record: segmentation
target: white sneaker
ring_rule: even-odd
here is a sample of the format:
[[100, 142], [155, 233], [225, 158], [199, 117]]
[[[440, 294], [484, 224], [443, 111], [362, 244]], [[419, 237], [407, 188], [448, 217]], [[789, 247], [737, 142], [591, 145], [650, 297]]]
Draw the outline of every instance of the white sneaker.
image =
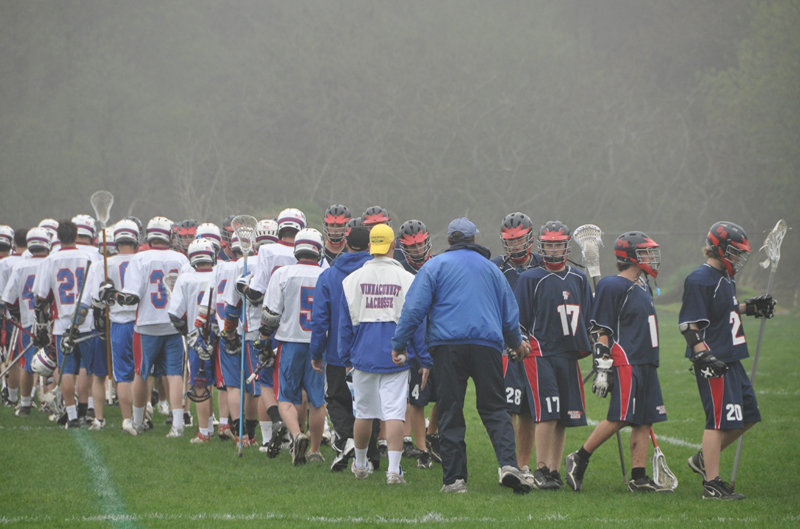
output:
[[325, 420], [324, 424], [324, 428], [322, 436], [322, 441], [321, 441], [323, 445], [331, 446], [331, 442], [332, 436], [329, 425], [327, 420]]
[[137, 436], [139, 435], [138, 431], [134, 427], [131, 419], [124, 419], [122, 425], [122, 430], [132, 436]]
[[106, 421], [105, 419], [99, 419], [99, 421], [96, 417], [92, 422], [88, 429], [90, 431], [97, 431], [105, 429]]
[[404, 478], [404, 474], [401, 467], [400, 473], [388, 472], [386, 474], [387, 480], [387, 484], [391, 485], [392, 484], [405, 484], [406, 482]]
[[351, 471], [356, 479], [362, 480], [368, 478], [370, 473], [369, 470], [369, 466], [365, 467], [356, 467], [354, 459], [351, 465]]
[[172, 426], [169, 432], [166, 436], [168, 438], [175, 438], [182, 437], [185, 429], [181, 428], [179, 429]]
[[[170, 407], [168, 402], [166, 401], [162, 403], [158, 403], [157, 408], [158, 413], [162, 415], [170, 415], [171, 413]], [[152, 404], [147, 403], [149, 407], [152, 408]]]
[[152, 404], [148, 401], [145, 408], [145, 419], [153, 420], [152, 419], [152, 418], [154, 411]]

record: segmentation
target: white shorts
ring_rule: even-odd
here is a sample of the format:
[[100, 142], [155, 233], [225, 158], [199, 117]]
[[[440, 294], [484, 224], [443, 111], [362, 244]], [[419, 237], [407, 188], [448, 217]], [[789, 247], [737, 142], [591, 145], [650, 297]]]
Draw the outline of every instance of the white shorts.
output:
[[396, 420], [404, 421], [406, 412], [409, 374], [409, 370], [393, 373], [373, 373], [365, 372], [353, 369], [353, 378], [355, 414], [357, 419], [365, 419]]

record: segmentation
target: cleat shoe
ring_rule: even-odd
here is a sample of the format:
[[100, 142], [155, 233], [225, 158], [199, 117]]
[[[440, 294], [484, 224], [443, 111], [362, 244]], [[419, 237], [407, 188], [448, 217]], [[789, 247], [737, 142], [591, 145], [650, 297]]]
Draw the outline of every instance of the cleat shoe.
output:
[[192, 415], [188, 412], [184, 412], [183, 416], [184, 420], [184, 426], [187, 427], [192, 427], [193, 425], [193, 419]]
[[673, 490], [669, 488], [659, 486], [648, 476], [635, 480], [631, 479], [628, 483], [628, 492], [673, 492]]
[[411, 437], [404, 437], [403, 442], [403, 456], [406, 457], [416, 459], [420, 452], [415, 446]]
[[342, 451], [338, 453], [332, 463], [331, 468], [331, 472], [340, 472], [347, 468], [348, 463], [351, 458], [354, 457], [355, 451], [354, 441], [352, 438], [348, 438]]
[[466, 484], [464, 479], [457, 479], [454, 483], [450, 484], [446, 484], [442, 486], [441, 492], [446, 493], [466, 493], [467, 489]]
[[351, 466], [351, 471], [356, 479], [362, 480], [368, 478], [370, 473], [369, 466], [365, 467], [356, 467], [354, 459]]
[[552, 471], [551, 472], [550, 477], [557, 485], [559, 490], [563, 488], [564, 487], [564, 483], [561, 477], [559, 472], [556, 470]]
[[388, 444], [386, 440], [378, 440], [378, 447], [381, 460], [382, 459], [388, 458]]
[[555, 479], [552, 478], [550, 469], [546, 465], [542, 465], [533, 473], [534, 479], [534, 487], [541, 490], [558, 490], [559, 486]]
[[153, 430], [154, 426], [153, 421], [149, 419], [145, 419], [142, 426], [143, 426], [143, 431]]
[[64, 427], [66, 428], [64, 429], [77, 429], [81, 428], [81, 422], [80, 420], [76, 418], [77, 419], [68, 420]]
[[[520, 468], [520, 472], [522, 473], [523, 477], [532, 487], [532, 488], [536, 488], [533, 473], [531, 473], [528, 465], [524, 465], [524, 466]], [[498, 474], [500, 475], [502, 474], [501, 469], [498, 469]]]
[[173, 426], [170, 430], [166, 436], [168, 438], [175, 438], [182, 437], [184, 432], [183, 428], [178, 429]]
[[707, 481], [704, 462], [704, 456], [702, 450], [689, 458], [688, 463], [689, 468], [702, 477], [703, 481]]
[[288, 430], [282, 420], [277, 422], [273, 423], [272, 435], [268, 445], [267, 454], [269, 458], [274, 458], [279, 455], [282, 447], [283, 439]]
[[291, 448], [292, 464], [296, 466], [307, 463], [306, 454], [309, 443], [309, 439], [304, 433], [300, 432], [295, 438]]
[[703, 482], [704, 490], [703, 499], [741, 500], [745, 498], [744, 494], [735, 493], [731, 487], [718, 476], [718, 477], [713, 480]]
[[522, 494], [529, 493], [532, 489], [531, 484], [527, 482], [522, 473], [519, 469], [510, 465], [506, 465], [501, 468], [501, 473], [500, 477], [502, 485], [511, 489], [516, 493]]
[[401, 467], [399, 473], [389, 472], [386, 473], [387, 485], [397, 484], [405, 484], [406, 482], [404, 478], [404, 474]]
[[95, 418], [91, 423], [88, 429], [90, 431], [95, 431], [104, 430], [106, 424], [106, 420], [104, 419], [99, 419]]
[[325, 458], [323, 456], [320, 452], [309, 452], [306, 458], [308, 463], [309, 462], [325, 462]]
[[152, 404], [148, 403], [147, 402], [145, 409], [145, 417], [148, 419], [152, 419], [154, 411], [153, 406]]
[[135, 437], [139, 435], [138, 431], [134, 427], [131, 419], [124, 419], [122, 425], [122, 430], [130, 435]]
[[65, 412], [59, 416], [57, 420], [57, 424], [64, 426], [66, 425], [69, 419], [68, 418], [68, 414]]
[[432, 460], [435, 463], [441, 464], [441, 458], [439, 450], [439, 433], [434, 434], [426, 435], [426, 443], [428, 452], [430, 452]]
[[432, 462], [430, 453], [426, 450], [422, 450], [424, 451], [419, 451], [417, 458], [417, 468], [424, 469], [428, 469], [432, 468], [433, 463]]
[[198, 431], [197, 435], [190, 440], [191, 445], [192, 444], [199, 444], [208, 443], [210, 439], [210, 437], [204, 435]]
[[[171, 410], [168, 402], [166, 401], [162, 403], [157, 403], [157, 412], [162, 415], [169, 416], [171, 416]], [[152, 412], [152, 408], [154, 404], [152, 404], [148, 407], [151, 409], [151, 414]]]
[[20, 406], [20, 407], [16, 409], [15, 414], [16, 416], [21, 417], [29, 417], [31, 413], [31, 406]]
[[585, 472], [589, 462], [580, 458], [577, 450], [567, 456], [565, 459], [566, 475], [565, 475], [567, 483], [573, 490], [577, 492], [581, 490]]
[[95, 420], [96, 416], [94, 408], [88, 408], [86, 413], [85, 420], [86, 424], [90, 424]]
[[322, 445], [331, 446], [332, 435], [330, 429], [327, 419], [324, 424], [324, 428], [321, 443]]
[[219, 425], [218, 430], [218, 434], [219, 438], [223, 441], [228, 440], [235, 440], [236, 437], [231, 428], [229, 423], [223, 425]]

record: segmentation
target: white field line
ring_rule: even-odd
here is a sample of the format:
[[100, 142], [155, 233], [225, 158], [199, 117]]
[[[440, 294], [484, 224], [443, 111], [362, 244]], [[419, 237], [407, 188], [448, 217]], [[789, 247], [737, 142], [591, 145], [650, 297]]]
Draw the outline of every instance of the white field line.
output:
[[[175, 514], [152, 513], [131, 515], [127, 514], [110, 514], [95, 516], [76, 516], [61, 519], [49, 516], [0, 517], [0, 525], [23, 523], [54, 524], [96, 523], [101, 524], [134, 524], [138, 522], [145, 523], [152, 520], [165, 521], [204, 522], [269, 521], [273, 520], [298, 521], [329, 525], [340, 524], [399, 525], [483, 523], [506, 523], [539, 521], [562, 522], [572, 525], [577, 521], [559, 513], [539, 513], [507, 518], [448, 516], [435, 512], [420, 515], [400, 518], [375, 516], [353, 517], [332, 517], [310, 516], [265, 512], [267, 513], [236, 514], [220, 513]], [[615, 524], [635, 522], [647, 524], [660, 524], [672, 527], [677, 523], [692, 523], [682, 515], [671, 516], [616, 518], [599, 517], [592, 519], [581, 519], [582, 522], [609, 524]], [[800, 521], [800, 513], [775, 519], [768, 516], [720, 517], [705, 519], [695, 518], [696, 522], [754, 523], [765, 522]]]
[[[678, 438], [656, 434], [656, 437], [660, 445], [661, 444], [666, 443], [678, 446], [699, 450], [703, 447], [700, 444], [694, 443]], [[587, 418], [587, 424], [590, 426], [596, 426], [599, 422], [594, 420]], [[621, 431], [629, 435], [629, 431], [624, 429]]]
[[128, 519], [123, 502], [117, 492], [112, 479], [103, 461], [96, 443], [92, 440], [87, 432], [81, 429], [74, 432], [73, 438], [80, 449], [85, 464], [88, 468], [92, 483], [99, 500], [102, 511], [114, 527], [129, 528], [137, 527], [135, 521]]

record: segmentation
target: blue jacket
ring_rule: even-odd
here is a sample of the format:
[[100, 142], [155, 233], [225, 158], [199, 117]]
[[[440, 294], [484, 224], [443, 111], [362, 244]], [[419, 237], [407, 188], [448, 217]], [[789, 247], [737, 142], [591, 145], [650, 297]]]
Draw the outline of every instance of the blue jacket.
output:
[[312, 311], [310, 353], [312, 359], [322, 359], [324, 353], [324, 359], [327, 364], [343, 367], [345, 365], [338, 354], [338, 329], [340, 301], [342, 293], [342, 282], [352, 272], [362, 267], [365, 262], [369, 261], [372, 257], [368, 252], [341, 253], [333, 262], [332, 266], [322, 272], [318, 279], [315, 290]]
[[425, 340], [429, 348], [440, 345], [476, 344], [503, 350], [504, 344], [512, 348], [518, 347], [522, 339], [519, 328], [519, 314], [517, 302], [507, 281], [496, 265], [490, 262], [488, 250], [476, 244], [461, 244], [452, 246], [445, 252], [431, 259], [420, 269], [410, 289], [392, 341], [393, 348], [398, 351], [405, 350], [412, 335], [428, 316]]

